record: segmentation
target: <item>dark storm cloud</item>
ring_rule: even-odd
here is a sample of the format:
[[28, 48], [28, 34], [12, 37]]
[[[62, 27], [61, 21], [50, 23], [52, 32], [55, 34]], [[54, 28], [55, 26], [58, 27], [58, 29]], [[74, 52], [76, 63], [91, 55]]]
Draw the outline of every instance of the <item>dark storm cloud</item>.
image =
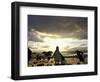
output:
[[28, 18], [28, 30], [31, 31], [31, 29], [34, 29], [40, 32], [42, 32], [52, 34], [60, 35], [62, 39], [63, 38], [70, 38], [83, 39], [87, 39], [87, 18], [85, 17], [64, 17], [58, 16], [60, 17], [56, 16], [41, 16], [29, 15]]

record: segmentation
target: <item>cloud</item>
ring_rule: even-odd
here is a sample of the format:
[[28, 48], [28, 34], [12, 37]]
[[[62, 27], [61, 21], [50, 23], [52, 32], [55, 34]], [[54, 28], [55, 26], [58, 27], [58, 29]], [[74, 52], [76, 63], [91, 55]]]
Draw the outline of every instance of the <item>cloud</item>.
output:
[[82, 43], [84, 44], [80, 44], [80, 46], [85, 47], [87, 47], [87, 43]]
[[79, 40], [75, 39], [77, 40], [74, 39], [72, 40], [68, 41], [70, 42], [67, 41], [67, 45], [65, 44], [64, 50], [67, 51], [72, 51], [70, 52], [78, 50], [83, 50], [83, 51], [87, 50], [87, 40]]
[[28, 41], [39, 42], [43, 42], [42, 37], [43, 36], [40, 36], [38, 32], [34, 30], [30, 31], [28, 33]]
[[76, 47], [69, 49], [72, 51], [80, 50], [81, 51], [87, 51], [87, 47]]
[[59, 38], [60, 36], [52, 34], [40, 32], [35, 30], [36, 29], [30, 29], [32, 30], [28, 31], [28, 41], [39, 42], [43, 42], [43, 40], [45, 37], [54, 38]]
[[37, 51], [41, 50], [41, 51], [45, 50], [49, 50], [50, 48], [50, 44], [46, 44], [45, 41], [45, 40], [49, 41], [45, 38], [50, 38], [54, 40], [54, 41], [58, 39], [66, 39], [65, 44], [64, 43], [65, 47], [64, 51], [65, 50], [71, 52], [75, 52], [77, 50], [87, 51], [87, 37], [88, 39], [87, 34], [88, 30], [87, 27], [88, 19], [85, 17], [69, 17], [53, 16], [38, 16], [32, 15], [30, 16], [29, 14], [28, 21], [28, 46], [32, 48], [33, 50]]
[[[34, 23], [29, 23], [28, 27], [29, 25], [29, 30], [34, 29], [40, 32], [46, 33], [49, 34], [57, 35], [61, 37], [62, 38], [70, 38], [83, 39], [87, 39], [87, 29], [88, 31], [87, 26], [87, 21], [88, 21], [86, 17], [64, 17], [50, 16], [34, 16], [35, 15], [31, 16], [31, 19], [32, 19], [31, 22], [34, 21], [32, 22]], [[34, 22], [35, 20], [35, 24]], [[33, 17], [33, 19], [32, 18]]]

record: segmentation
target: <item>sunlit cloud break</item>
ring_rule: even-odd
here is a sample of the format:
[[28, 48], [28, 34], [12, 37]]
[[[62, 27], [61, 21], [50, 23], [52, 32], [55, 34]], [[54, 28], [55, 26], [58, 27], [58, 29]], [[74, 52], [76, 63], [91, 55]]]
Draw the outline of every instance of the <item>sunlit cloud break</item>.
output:
[[28, 46], [34, 51], [42, 51], [43, 50], [48, 51], [49, 50], [54, 51], [55, 50], [55, 46], [59, 46], [61, 51], [67, 51], [75, 47], [77, 47], [83, 44], [83, 43], [86, 44], [87, 42], [87, 40], [82, 40], [70, 38], [60, 38], [60, 36], [56, 35], [48, 34], [40, 32], [34, 30], [32, 30], [31, 34], [32, 32], [33, 36], [32, 34], [33, 40], [28, 42]]
[[54, 51], [57, 45], [58, 47], [59, 45], [60, 51], [69, 51], [67, 52], [71, 51], [78, 50], [76, 49], [87, 51], [87, 29], [88, 31], [87, 26], [87, 18], [83, 17], [66, 17], [44, 16], [29, 15], [28, 18], [28, 46], [33, 52], [44, 51]]

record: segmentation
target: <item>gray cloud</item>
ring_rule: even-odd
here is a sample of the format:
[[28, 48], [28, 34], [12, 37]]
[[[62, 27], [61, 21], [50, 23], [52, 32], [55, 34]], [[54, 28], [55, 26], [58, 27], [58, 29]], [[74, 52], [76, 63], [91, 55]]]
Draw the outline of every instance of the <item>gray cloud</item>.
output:
[[75, 47], [70, 49], [69, 51], [70, 53], [74, 53], [78, 50], [84, 52], [88, 53], [87, 52], [87, 47], [83, 47], [79, 46], [80, 47]]
[[[85, 17], [58, 17], [46, 16], [42, 16], [46, 18], [47, 19], [43, 20], [42, 24], [38, 24], [37, 22], [37, 24], [29, 25], [29, 30], [33, 29], [33, 28], [38, 31], [47, 33], [59, 35], [61, 38], [68, 38], [66, 37], [70, 38], [85, 39], [87, 39], [87, 29], [88, 31], [87, 26], [87, 18]], [[42, 21], [42, 19], [39, 20], [39, 16], [37, 20]]]
[[39, 42], [43, 42], [42, 37], [43, 36], [40, 36], [34, 29], [33, 31], [29, 31], [28, 34], [28, 41]]
[[87, 50], [87, 47], [75, 47], [71, 49], [72, 51], [79, 50], [83, 51]]

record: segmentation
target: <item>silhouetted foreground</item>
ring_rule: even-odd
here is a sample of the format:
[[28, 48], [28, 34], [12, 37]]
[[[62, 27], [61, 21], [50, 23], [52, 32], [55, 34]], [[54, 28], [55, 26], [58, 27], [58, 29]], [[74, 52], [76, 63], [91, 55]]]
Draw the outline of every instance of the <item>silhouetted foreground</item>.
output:
[[[57, 45], [55, 52], [54, 53], [52, 51], [44, 52], [40, 53], [42, 54], [38, 53], [34, 53], [36, 52], [32, 53], [32, 52], [29, 48], [28, 51], [28, 66], [45, 66], [60, 65], [67, 65], [82, 64], [87, 64], [87, 55], [83, 55], [85, 54], [83, 52], [78, 50], [76, 51], [76, 55], [74, 56], [63, 56], [59, 50], [59, 48]], [[51, 54], [53, 53], [53, 55]]]

